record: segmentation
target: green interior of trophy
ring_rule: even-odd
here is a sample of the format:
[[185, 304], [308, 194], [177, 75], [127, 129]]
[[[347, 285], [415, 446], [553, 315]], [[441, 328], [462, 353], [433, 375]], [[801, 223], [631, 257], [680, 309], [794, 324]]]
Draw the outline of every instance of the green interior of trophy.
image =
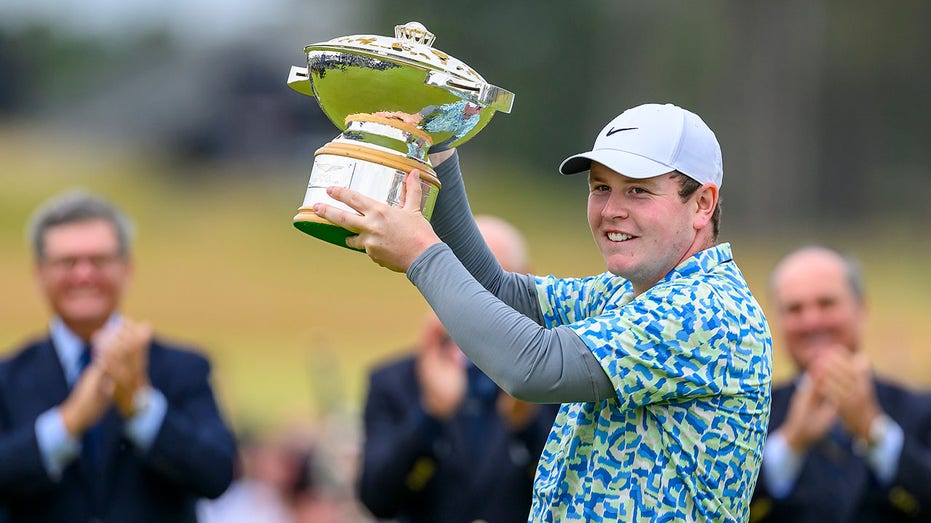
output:
[[352, 234], [350, 231], [332, 224], [309, 221], [297, 221], [292, 224], [299, 230], [307, 234], [332, 244], [352, 250], [362, 252], [361, 250], [348, 247], [345, 243], [345, 239]]
[[[314, 92], [324, 112], [341, 130], [345, 130], [345, 117], [350, 114], [361, 113], [373, 113], [381, 111], [397, 111], [409, 113], [416, 113], [431, 105], [439, 106], [461, 102], [460, 98], [445, 89], [423, 84], [426, 72], [422, 69], [407, 67], [393, 67], [389, 65], [384, 69], [373, 69], [362, 67], [327, 68], [322, 75], [316, 70], [312, 70], [312, 80]], [[479, 123], [456, 141], [456, 145], [465, 142], [485, 126], [495, 111], [488, 110], [481, 113]], [[440, 143], [452, 137], [452, 132], [439, 132], [434, 134], [434, 143]]]

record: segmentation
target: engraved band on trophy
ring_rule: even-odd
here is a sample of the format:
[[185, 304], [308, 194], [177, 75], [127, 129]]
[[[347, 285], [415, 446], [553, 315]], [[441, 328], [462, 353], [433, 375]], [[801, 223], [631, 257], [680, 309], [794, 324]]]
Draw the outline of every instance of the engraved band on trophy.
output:
[[326, 195], [326, 188], [333, 185], [347, 187], [393, 206], [398, 206], [404, 191], [404, 177], [413, 169], [418, 169], [423, 190], [421, 205], [423, 215], [429, 220], [441, 185], [427, 157], [431, 147], [454, 148], [473, 137], [488, 123], [496, 111], [511, 112], [514, 94], [490, 84], [466, 64], [432, 46], [435, 37], [419, 22], [396, 26], [394, 38], [372, 35], [345, 36], [305, 47], [307, 68], [292, 66], [287, 84], [300, 93], [315, 97], [324, 112], [342, 133], [316, 151], [305, 197], [292, 223], [302, 232], [345, 248], [345, 238], [353, 233], [316, 215], [311, 207], [319, 201], [354, 212], [351, 208]]

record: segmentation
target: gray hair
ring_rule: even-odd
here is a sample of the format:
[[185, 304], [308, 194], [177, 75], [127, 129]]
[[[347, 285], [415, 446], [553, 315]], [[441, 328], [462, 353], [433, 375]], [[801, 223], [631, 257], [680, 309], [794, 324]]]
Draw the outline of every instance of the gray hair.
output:
[[844, 264], [847, 275], [848, 283], [855, 296], [858, 300], [863, 301], [865, 297], [865, 287], [863, 277], [862, 263], [851, 254], [838, 252]]
[[796, 248], [785, 255], [777, 266], [772, 272], [770, 278], [770, 288], [774, 288], [774, 280], [776, 276], [782, 268], [782, 262], [796, 254], [806, 251], [822, 252], [828, 254], [837, 258], [843, 266], [848, 285], [857, 300], [861, 302], [865, 300], [865, 287], [861, 262], [852, 255], [827, 246], [813, 244]]
[[133, 223], [121, 210], [103, 198], [81, 190], [70, 190], [47, 201], [38, 207], [31, 217], [27, 229], [27, 236], [37, 260], [43, 259], [45, 252], [44, 238], [48, 230], [57, 226], [94, 220], [101, 220], [112, 224], [117, 236], [119, 254], [124, 257], [129, 254], [134, 231]]

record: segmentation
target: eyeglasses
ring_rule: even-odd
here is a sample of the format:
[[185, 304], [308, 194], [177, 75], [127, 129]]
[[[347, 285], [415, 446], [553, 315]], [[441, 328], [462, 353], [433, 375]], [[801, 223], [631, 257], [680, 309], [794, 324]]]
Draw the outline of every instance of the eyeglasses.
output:
[[84, 256], [63, 256], [51, 258], [45, 258], [42, 263], [53, 270], [59, 272], [69, 272], [74, 270], [83, 262], [88, 263], [94, 270], [103, 271], [111, 268], [124, 259], [123, 256], [117, 253], [107, 253]]

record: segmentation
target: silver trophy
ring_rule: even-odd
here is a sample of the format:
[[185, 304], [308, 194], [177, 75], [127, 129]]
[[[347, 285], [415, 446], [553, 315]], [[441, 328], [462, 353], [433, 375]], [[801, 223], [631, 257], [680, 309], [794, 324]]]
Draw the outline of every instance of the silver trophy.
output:
[[347, 187], [393, 206], [398, 206], [404, 191], [404, 176], [413, 169], [419, 170], [423, 193], [420, 209], [429, 221], [441, 185], [427, 157], [431, 147], [455, 147], [469, 140], [488, 123], [496, 111], [511, 112], [513, 93], [487, 83], [477, 72], [457, 59], [432, 47], [435, 37], [421, 23], [411, 22], [395, 28], [395, 38], [372, 35], [345, 36], [305, 47], [307, 67], [292, 66], [287, 84], [300, 93], [315, 97], [325, 114], [342, 133], [316, 151], [308, 185], [303, 202], [293, 220], [294, 226], [305, 233], [345, 248], [345, 238], [353, 233], [316, 215], [311, 208], [319, 201], [355, 213], [351, 208], [327, 196], [326, 188], [333, 185]]

